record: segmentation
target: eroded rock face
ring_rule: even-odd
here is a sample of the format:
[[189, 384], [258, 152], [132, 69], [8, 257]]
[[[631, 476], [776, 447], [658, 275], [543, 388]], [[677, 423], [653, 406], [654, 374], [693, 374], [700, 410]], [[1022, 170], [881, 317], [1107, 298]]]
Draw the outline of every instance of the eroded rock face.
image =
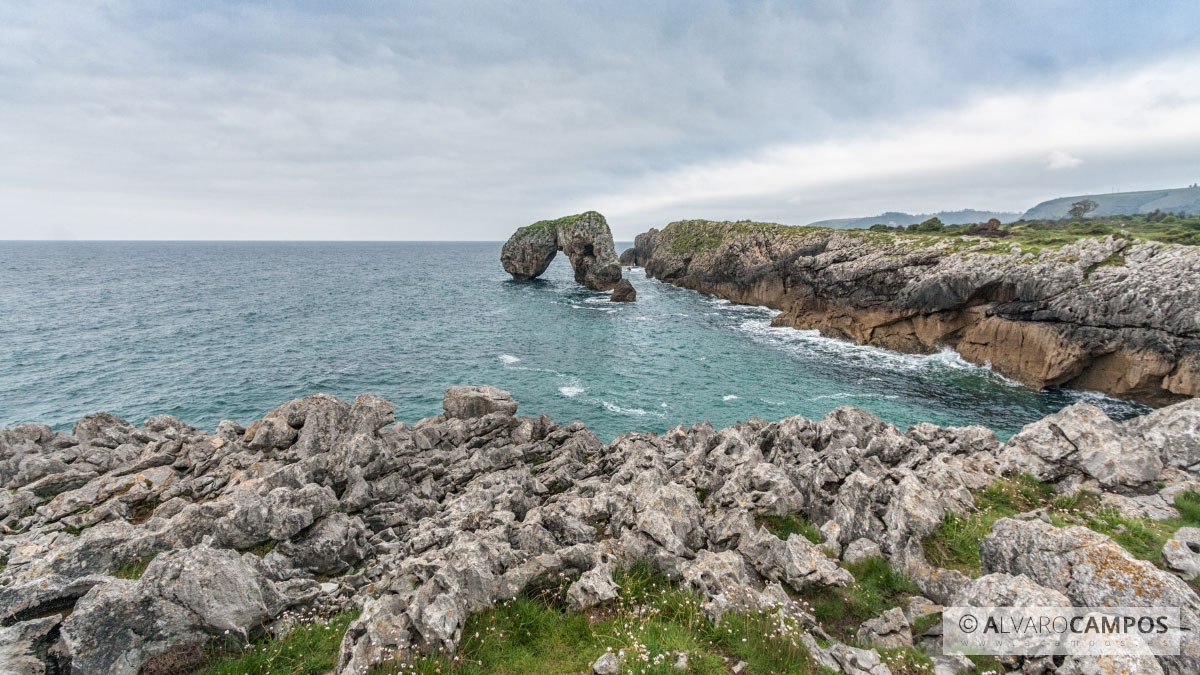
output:
[[558, 251], [563, 251], [567, 256], [574, 271], [576, 281], [593, 290], [601, 291], [614, 289], [621, 280], [621, 272], [610, 229], [602, 215], [592, 210], [585, 213], [549, 221], [543, 221], [518, 229], [502, 247], [501, 260], [504, 269], [518, 280], [534, 279], [542, 274], [549, 265]]
[[744, 222], [681, 221], [637, 236], [634, 247], [622, 253], [621, 262], [645, 267], [647, 276], [738, 302], [780, 309], [775, 325], [820, 330], [824, 335], [906, 352], [931, 352], [949, 345], [974, 364], [988, 364], [1005, 375], [1037, 387], [1058, 385], [1101, 391], [1158, 405], [1200, 395], [1200, 321], [1194, 290], [1200, 286], [1200, 247], [1139, 242], [1117, 237], [1085, 239], [1056, 251], [1033, 253], [980, 237], [929, 244], [875, 232], [803, 228]]
[[[615, 570], [644, 563], [694, 589], [713, 621], [730, 611], [779, 611], [790, 604], [783, 586], [816, 589], [855, 582], [830, 554], [841, 549], [847, 560], [879, 555], [910, 576], [933, 603], [997, 601], [1001, 605], [1058, 592], [1073, 602], [1100, 600], [1106, 583], [1120, 601], [1118, 578], [1082, 572], [1101, 554], [1119, 565], [1133, 565], [1104, 538], [1082, 532], [1054, 533], [1033, 522], [1003, 521], [984, 546], [989, 576], [976, 580], [928, 564], [919, 543], [948, 515], [973, 509], [972, 492], [1001, 476], [1005, 454], [1027, 446], [1019, 439], [1002, 446], [987, 429], [917, 425], [903, 432], [862, 410], [844, 406], [817, 420], [793, 417], [770, 423], [756, 419], [718, 430], [706, 423], [656, 434], [630, 433], [604, 445], [579, 422], [559, 427], [546, 417], [517, 417], [517, 402], [503, 390], [480, 386], [447, 389], [442, 415], [394, 427], [394, 406], [372, 395], [349, 402], [319, 394], [284, 404], [245, 427], [226, 421], [212, 435], [159, 415], [138, 426], [101, 414], [80, 422], [80, 437], [32, 424], [0, 430], [0, 475], [11, 488], [0, 492], [0, 653], [39, 672], [135, 673], [150, 660], [217, 639], [246, 639], [290, 615], [356, 606], [362, 611], [341, 642], [338, 673], [357, 673], [398, 650], [456, 650], [469, 616], [546, 579], [572, 579], [566, 594], [573, 607], [589, 607], [613, 599]], [[1073, 421], [1078, 432], [1146, 438], [1168, 485], [1157, 494], [1107, 495], [1127, 500], [1169, 498], [1172, 490], [1190, 489], [1190, 459], [1173, 460], [1163, 453], [1191, 429], [1194, 407], [1186, 402], [1113, 429], [1100, 417]], [[822, 525], [820, 546], [798, 535], [783, 540], [755, 524], [758, 516], [797, 514]], [[813, 655], [848, 672], [887, 672], [877, 653], [836, 644]], [[923, 611], [909, 608], [864, 626], [864, 639], [891, 644], [905, 641], [901, 626]], [[1135, 565], [1131, 569], [1169, 592], [1159, 598], [1190, 607], [1197, 600], [1190, 587], [1166, 572]], [[1086, 453], [1066, 452], [1052, 461], [1065, 476], [1090, 476]], [[118, 571], [146, 564], [139, 579], [115, 578]]]

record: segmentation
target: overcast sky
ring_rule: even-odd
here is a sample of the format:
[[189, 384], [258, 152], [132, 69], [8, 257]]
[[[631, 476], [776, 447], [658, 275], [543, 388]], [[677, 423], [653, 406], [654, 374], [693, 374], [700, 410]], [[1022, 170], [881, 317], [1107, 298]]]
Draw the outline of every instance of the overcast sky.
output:
[[769, 2], [449, 2], [71, 2], [0, 0], [0, 239], [505, 239], [517, 225], [588, 209], [604, 212], [618, 240], [680, 218], [753, 219], [799, 224], [825, 218], [965, 208], [1023, 210], [1044, 199], [1090, 192], [1180, 187], [1200, 180], [1200, 2]]

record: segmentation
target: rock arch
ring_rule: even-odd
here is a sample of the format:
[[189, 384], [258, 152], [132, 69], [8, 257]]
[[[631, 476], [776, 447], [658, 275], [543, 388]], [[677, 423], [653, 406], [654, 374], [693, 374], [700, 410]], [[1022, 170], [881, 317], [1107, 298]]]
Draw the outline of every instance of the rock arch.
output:
[[604, 217], [599, 212], [589, 211], [584, 213], [539, 222], [518, 229], [503, 246], [501, 260], [504, 269], [518, 280], [533, 279], [542, 274], [560, 249], [566, 254], [574, 271], [575, 280], [593, 290], [601, 291], [614, 289], [621, 279], [621, 270], [610, 229]]

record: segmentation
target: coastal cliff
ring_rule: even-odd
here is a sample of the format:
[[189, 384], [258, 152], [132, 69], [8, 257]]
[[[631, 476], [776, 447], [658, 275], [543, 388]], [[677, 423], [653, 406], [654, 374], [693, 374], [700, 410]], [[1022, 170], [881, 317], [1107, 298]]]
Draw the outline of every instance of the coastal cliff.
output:
[[1200, 247], [1160, 243], [1119, 235], [1080, 237], [1054, 247], [979, 236], [946, 236], [789, 226], [747, 222], [682, 221], [638, 235], [633, 248], [622, 253], [622, 264], [643, 266], [648, 276], [741, 303], [762, 305], [781, 310], [774, 325], [818, 330], [824, 335], [905, 352], [930, 352], [950, 345], [966, 359], [1034, 387], [1060, 386], [1101, 391], [1158, 405], [1200, 393]]
[[[69, 434], [31, 423], [0, 430], [0, 655], [19, 673], [186, 673], [214, 658], [239, 659], [289, 650], [272, 646], [295, 631], [339, 629], [326, 657], [339, 673], [364, 673], [381, 664], [400, 670], [428, 660], [427, 673], [462, 656], [489, 670], [504, 638], [525, 645], [524, 627], [504, 618], [537, 607], [553, 623], [616, 619], [608, 643], [555, 644], [546, 658], [596, 664], [595, 672], [617, 672], [620, 659], [688, 659], [724, 672], [724, 657], [784, 659], [788, 672], [883, 670], [875, 646], [908, 649], [906, 659], [942, 659], [936, 616], [942, 605], [1001, 606], [1017, 595], [1038, 599], [1037, 605], [1147, 605], [1179, 607], [1185, 627], [1200, 626], [1200, 596], [1184, 581], [1200, 575], [1200, 556], [1188, 542], [1200, 540], [1200, 515], [1200, 401], [1187, 401], [1120, 424], [1082, 403], [1034, 423], [1002, 445], [983, 427], [943, 428], [923, 423], [902, 431], [859, 409], [841, 406], [817, 421], [797, 416], [770, 423], [756, 419], [719, 430], [706, 423], [656, 434], [629, 433], [604, 445], [580, 422], [559, 426], [546, 417], [522, 417], [509, 393], [487, 386], [449, 387], [441, 414], [412, 424], [395, 423], [393, 404], [366, 394], [349, 403], [321, 393], [284, 404], [246, 427], [225, 420], [211, 434], [161, 414], [137, 426], [105, 412], [81, 419]], [[1081, 672], [1197, 672], [1200, 640], [1187, 633], [1179, 657], [1068, 657]], [[638, 627], [657, 616], [690, 641], [664, 655]], [[629, 586], [629, 570], [649, 570], [663, 587], [648, 594]], [[887, 593], [869, 601], [858, 595], [889, 578]], [[646, 610], [669, 596], [679, 604]], [[242, 663], [221, 672], [259, 671]], [[777, 666], [752, 665], [747, 672], [768, 672]], [[766, 639], [782, 629], [789, 639]]]

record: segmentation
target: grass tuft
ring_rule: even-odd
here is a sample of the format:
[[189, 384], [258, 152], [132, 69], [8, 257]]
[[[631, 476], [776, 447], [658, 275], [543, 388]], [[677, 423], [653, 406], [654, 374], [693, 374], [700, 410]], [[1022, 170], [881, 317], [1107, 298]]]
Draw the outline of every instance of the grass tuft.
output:
[[357, 617], [357, 612], [339, 613], [325, 620], [300, 622], [282, 638], [272, 639], [266, 636], [240, 648], [235, 647], [222, 651], [214, 651], [207, 665], [198, 671], [198, 675], [241, 675], [247, 673], [258, 673], [282, 675], [321, 675], [332, 672], [336, 666], [340, 644], [348, 626]]
[[823, 536], [819, 529], [808, 521], [802, 514], [794, 513], [781, 516], [769, 515], [757, 516], [756, 525], [763, 526], [771, 533], [780, 539], [787, 540], [791, 534], [799, 534], [812, 543], [819, 544], [823, 542]]
[[153, 560], [153, 556], [124, 564], [111, 573], [111, 576], [122, 579], [133, 580], [139, 579], [145, 571], [149, 564]]

